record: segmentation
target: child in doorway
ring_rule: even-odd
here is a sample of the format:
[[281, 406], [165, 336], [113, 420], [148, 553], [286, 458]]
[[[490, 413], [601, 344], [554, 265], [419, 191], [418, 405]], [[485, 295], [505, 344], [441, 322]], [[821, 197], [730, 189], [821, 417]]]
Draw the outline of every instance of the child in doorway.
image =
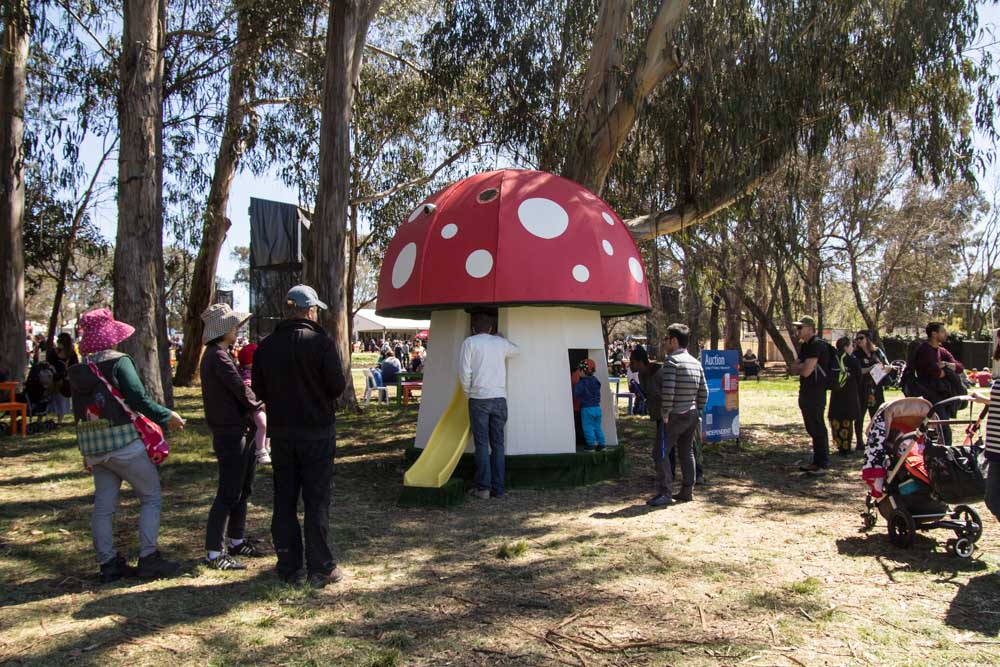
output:
[[[255, 428], [255, 445], [257, 464], [270, 464], [271, 460], [269, 452], [269, 442], [266, 436], [266, 417], [265, 410], [259, 410], [253, 413], [253, 420]], [[254, 352], [257, 348], [256, 344], [251, 343], [239, 349], [238, 359], [244, 383], [250, 385], [251, 381]]]
[[601, 396], [601, 381], [593, 375], [596, 369], [594, 361], [588, 358], [579, 363], [580, 379], [573, 389], [573, 396], [581, 405], [581, 419], [587, 451], [603, 451], [606, 445], [602, 427]]

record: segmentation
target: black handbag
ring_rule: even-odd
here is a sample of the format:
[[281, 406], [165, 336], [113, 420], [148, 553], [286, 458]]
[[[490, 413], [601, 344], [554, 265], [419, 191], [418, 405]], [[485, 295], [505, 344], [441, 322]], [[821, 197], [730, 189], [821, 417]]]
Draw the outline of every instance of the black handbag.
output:
[[979, 445], [947, 447], [939, 446], [926, 446], [924, 453], [925, 463], [931, 482], [932, 491], [943, 501], [950, 504], [981, 502], [985, 495], [985, 458], [983, 450]]

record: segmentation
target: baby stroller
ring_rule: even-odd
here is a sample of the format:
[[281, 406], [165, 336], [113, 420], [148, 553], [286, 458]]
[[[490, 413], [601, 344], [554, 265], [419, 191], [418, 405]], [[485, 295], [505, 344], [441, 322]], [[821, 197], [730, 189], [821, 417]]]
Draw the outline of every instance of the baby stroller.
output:
[[45, 361], [33, 364], [24, 383], [24, 392], [17, 395], [18, 401], [26, 404], [29, 421], [26, 429], [29, 434], [33, 434], [56, 429], [57, 425], [53, 420], [49, 419], [49, 405], [52, 399], [56, 372], [52, 365]]
[[[982, 522], [977, 512], [966, 503], [982, 501], [985, 493], [980, 426], [986, 410], [975, 420], [937, 420], [931, 414], [942, 404], [932, 405], [927, 399], [911, 397], [898, 399], [885, 404], [874, 416], [869, 427], [862, 477], [869, 487], [862, 516], [865, 530], [875, 527], [879, 513], [886, 520], [890, 542], [899, 548], [909, 548], [917, 531], [940, 529], [954, 531], [955, 537], [946, 542], [948, 553], [963, 558], [970, 558], [982, 533]], [[944, 425], [967, 424], [966, 437], [962, 445], [950, 447], [937, 444], [944, 441], [938, 432]], [[948, 401], [969, 400], [969, 397], [956, 397]]]

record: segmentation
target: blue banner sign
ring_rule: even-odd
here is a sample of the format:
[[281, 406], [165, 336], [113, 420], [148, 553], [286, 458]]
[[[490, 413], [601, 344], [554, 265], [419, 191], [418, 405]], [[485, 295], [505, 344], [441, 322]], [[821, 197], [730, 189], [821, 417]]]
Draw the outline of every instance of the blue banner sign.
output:
[[727, 440], [739, 440], [739, 351], [727, 351], [704, 350], [701, 354], [701, 362], [703, 366], [709, 391], [709, 397], [702, 416], [702, 442], [717, 442]]

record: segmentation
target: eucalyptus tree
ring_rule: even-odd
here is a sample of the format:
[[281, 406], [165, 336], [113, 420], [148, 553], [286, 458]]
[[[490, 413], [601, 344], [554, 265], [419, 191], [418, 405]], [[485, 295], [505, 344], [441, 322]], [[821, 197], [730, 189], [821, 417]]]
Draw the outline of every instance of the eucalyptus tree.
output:
[[24, 291], [23, 224], [25, 201], [24, 160], [24, 121], [29, 41], [31, 22], [27, 0], [4, 0], [0, 7], [0, 22], [3, 28], [0, 50], [0, 292], [3, 296], [0, 312], [0, 367], [14, 379], [23, 377], [26, 363], [23, 340], [25, 315]]
[[[655, 146], [657, 177], [654, 190], [630, 203], [633, 236], [648, 239], [704, 220], [758, 185], [801, 145], [815, 156], [854, 122], [876, 122], [892, 137], [897, 116], [905, 119], [913, 134], [908, 156], [916, 174], [936, 180], [970, 176], [974, 163], [968, 105], [976, 101], [974, 120], [980, 128], [993, 135], [994, 105], [989, 57], [974, 61], [968, 51], [980, 33], [975, 0], [861, 0], [734, 1], [634, 0], [449, 0], [443, 17], [426, 38], [436, 80], [446, 87], [465, 87], [492, 101], [496, 116], [488, 126], [490, 138], [543, 169], [557, 171], [612, 199], [637, 176], [623, 156], [639, 146]], [[666, 206], [643, 209], [644, 200], [665, 200]]]

